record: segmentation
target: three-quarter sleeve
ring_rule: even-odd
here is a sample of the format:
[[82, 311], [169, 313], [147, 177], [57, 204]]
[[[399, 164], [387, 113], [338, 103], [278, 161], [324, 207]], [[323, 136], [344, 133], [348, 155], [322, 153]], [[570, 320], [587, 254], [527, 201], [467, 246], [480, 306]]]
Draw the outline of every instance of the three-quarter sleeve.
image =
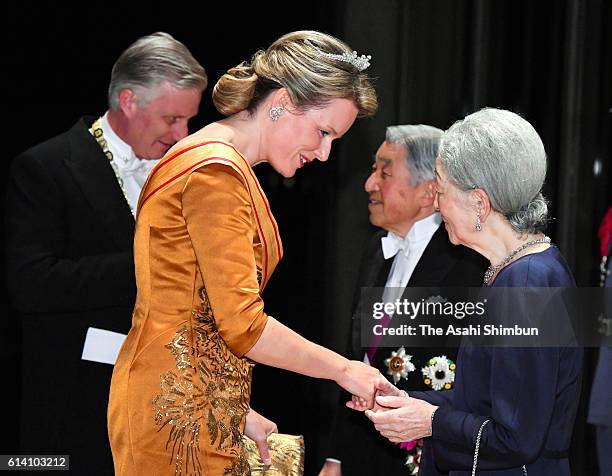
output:
[[240, 357], [249, 351], [259, 338], [265, 327], [267, 320], [259, 290], [256, 261], [253, 245], [254, 235], [252, 208], [248, 191], [238, 172], [229, 166], [220, 164], [211, 164], [195, 170], [187, 180], [182, 195], [183, 214], [219, 333], [233, 353]]

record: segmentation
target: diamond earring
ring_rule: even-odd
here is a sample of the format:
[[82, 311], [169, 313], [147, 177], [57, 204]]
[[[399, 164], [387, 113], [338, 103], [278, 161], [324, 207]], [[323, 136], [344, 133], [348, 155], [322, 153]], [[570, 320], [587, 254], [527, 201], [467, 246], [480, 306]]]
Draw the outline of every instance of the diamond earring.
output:
[[482, 229], [481, 218], [480, 213], [480, 209], [477, 213], [476, 222], [474, 228], [475, 231], [481, 231]]
[[284, 107], [282, 106], [278, 106], [276, 107], [272, 107], [269, 111], [269, 115], [272, 121], [276, 122], [284, 112]]

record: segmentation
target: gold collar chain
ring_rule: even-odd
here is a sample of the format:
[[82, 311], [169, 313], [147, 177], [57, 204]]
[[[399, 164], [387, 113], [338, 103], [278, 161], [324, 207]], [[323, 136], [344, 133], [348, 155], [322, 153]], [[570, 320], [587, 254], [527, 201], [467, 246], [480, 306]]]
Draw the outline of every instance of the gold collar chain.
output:
[[133, 216], [136, 216], [133, 208], [128, 199], [127, 193], [124, 186], [124, 182], [120, 174], [112, 152], [108, 149], [108, 144], [105, 138], [101, 125], [102, 118], [99, 118], [92, 124], [91, 129], [93, 136], [98, 143], [107, 158], [116, 177], [125, 199]]

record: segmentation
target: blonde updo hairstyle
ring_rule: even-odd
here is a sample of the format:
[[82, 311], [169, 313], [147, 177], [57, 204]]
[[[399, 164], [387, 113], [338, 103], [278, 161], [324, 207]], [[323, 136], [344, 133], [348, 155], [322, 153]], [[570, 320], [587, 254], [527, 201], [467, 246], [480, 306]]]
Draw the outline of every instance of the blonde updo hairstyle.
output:
[[316, 31], [297, 31], [285, 35], [278, 39], [265, 51], [257, 51], [251, 59], [250, 63], [244, 62], [229, 70], [218, 81], [214, 87], [212, 96], [214, 105], [219, 112], [227, 116], [246, 110], [253, 113], [270, 92], [285, 87], [293, 103], [300, 110], [326, 106], [332, 99], [343, 98], [352, 100], [358, 109], [358, 117], [372, 116], [377, 111], [377, 99], [375, 91], [367, 75], [348, 62], [326, 57], [320, 53], [340, 54], [353, 52], [348, 45], [332, 36]]

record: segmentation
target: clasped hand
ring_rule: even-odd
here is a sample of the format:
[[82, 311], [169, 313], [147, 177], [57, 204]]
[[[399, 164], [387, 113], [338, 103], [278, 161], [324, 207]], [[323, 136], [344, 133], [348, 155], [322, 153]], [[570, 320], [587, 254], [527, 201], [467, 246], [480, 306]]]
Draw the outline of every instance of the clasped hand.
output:
[[393, 443], [399, 443], [431, 436], [432, 432], [432, 415], [437, 407], [423, 400], [412, 398], [405, 392], [398, 389], [383, 377], [376, 383], [377, 391], [373, 407], [368, 405], [365, 400], [357, 396], [353, 396], [352, 400], [346, 403], [348, 407], [359, 411], [365, 411], [365, 415], [372, 421], [377, 431]]
[[360, 410], [370, 409], [374, 407], [375, 403], [375, 399], [379, 386], [383, 386], [386, 379], [380, 374], [379, 370], [362, 362], [356, 361], [348, 361], [341, 375], [337, 380], [337, 383], [354, 396], [353, 398], [360, 402]]

